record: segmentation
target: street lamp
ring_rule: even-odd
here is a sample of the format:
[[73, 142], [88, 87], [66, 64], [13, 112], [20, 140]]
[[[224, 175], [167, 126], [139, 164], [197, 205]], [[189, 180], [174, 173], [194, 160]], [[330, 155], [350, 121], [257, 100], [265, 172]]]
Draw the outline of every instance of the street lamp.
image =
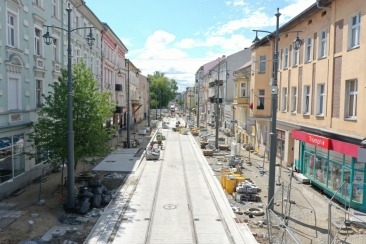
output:
[[47, 32], [43, 36], [44, 41], [46, 45], [50, 45], [53, 41], [53, 39], [49, 32], [49, 28], [54, 28], [62, 30], [67, 32], [68, 44], [67, 52], [68, 54], [67, 73], [68, 71], [68, 96], [67, 129], [67, 159], [68, 163], [67, 170], [68, 173], [67, 180], [68, 196], [66, 208], [70, 210], [75, 209], [74, 181], [74, 141], [73, 118], [73, 98], [72, 77], [72, 73], [71, 64], [72, 66], [71, 32], [81, 29], [90, 29], [90, 33], [86, 37], [87, 42], [90, 47], [91, 48], [95, 40], [91, 31], [92, 27], [79, 27], [71, 30], [71, 12], [70, 3], [68, 3], [68, 8], [66, 9], [68, 17], [67, 20], [67, 29], [61, 27], [46, 25], [43, 26], [47, 27]]
[[[218, 117], [219, 109], [219, 86], [222, 86], [223, 84], [223, 80], [220, 80], [220, 71], [221, 59], [223, 58], [224, 60], [225, 56], [224, 54], [222, 57], [222, 58], [218, 58], [219, 61], [218, 66], [218, 72], [217, 70], [218, 75], [218, 79], [213, 82], [211, 82], [210, 81], [209, 86], [212, 87], [216, 86], [216, 94], [215, 101], [216, 105], [215, 120], [215, 148], [218, 149], [218, 142], [219, 124], [218, 126], [219, 120], [219, 115]], [[211, 75], [212, 69], [209, 73], [209, 78], [211, 78]], [[227, 75], [228, 77], [228, 74]]]
[[150, 80], [148, 79], [147, 78], [148, 88], [148, 99], [149, 103], [147, 104], [148, 106], [148, 128], [150, 129], [151, 124], [150, 126], [151, 121], [149, 120], [151, 120], [150, 115], [151, 112], [150, 108], [151, 110], [150, 105], [150, 88], [151, 88], [150, 84]]
[[[275, 43], [275, 47], [273, 55], [273, 73], [272, 71], [273, 80], [271, 89], [272, 97], [272, 114], [271, 121], [270, 144], [269, 172], [268, 189], [268, 208], [273, 210], [273, 206], [274, 202], [273, 200], [275, 188], [275, 176], [276, 154], [276, 149], [277, 145], [276, 136], [276, 129], [277, 111], [278, 89], [277, 83], [278, 77], [278, 50], [279, 28], [279, 18], [281, 14], [279, 12], [279, 8], [277, 8], [276, 19]], [[297, 38], [294, 40], [293, 45], [294, 49], [298, 50], [302, 43], [297, 34]], [[257, 30], [252, 30], [256, 32], [256, 37], [253, 42], [255, 44], [259, 41], [258, 32], [264, 32], [269, 33], [273, 36], [273, 33], [267, 31]], [[302, 31], [292, 31], [298, 33]]]
[[197, 107], [196, 111], [197, 119], [197, 127], [200, 128], [199, 120], [200, 118], [200, 92], [201, 86], [200, 88], [201, 83], [201, 79], [203, 75], [203, 73], [202, 75], [203, 69], [205, 67], [201, 66], [199, 71], [195, 75], [199, 77], [196, 77], [196, 82], [198, 83], [197, 86]]
[[[125, 67], [127, 64], [127, 105], [127, 124], [126, 122], [127, 130], [127, 148], [130, 148], [130, 61], [129, 59], [125, 59]], [[139, 75], [139, 71], [137, 68], [135, 75], [136, 73], [136, 77], [140, 76]]]

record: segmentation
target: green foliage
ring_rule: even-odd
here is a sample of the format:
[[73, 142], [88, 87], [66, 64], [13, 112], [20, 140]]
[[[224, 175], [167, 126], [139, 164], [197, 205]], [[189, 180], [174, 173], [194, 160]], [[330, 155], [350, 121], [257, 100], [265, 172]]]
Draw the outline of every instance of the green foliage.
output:
[[155, 108], [165, 107], [168, 106], [169, 102], [175, 99], [176, 91], [177, 93], [178, 87], [176, 82], [174, 79], [170, 79], [166, 77], [165, 77], [164, 73], [161, 73], [157, 71], [155, 71], [153, 75], [148, 75], [148, 79], [150, 80], [150, 107]]
[[[73, 75], [72, 79], [73, 89], [73, 120], [74, 138], [75, 168], [78, 160], [84, 157], [92, 157], [101, 156], [111, 150], [106, 142], [111, 136], [112, 130], [107, 129], [102, 126], [105, 121], [113, 116], [114, 105], [109, 101], [109, 94], [99, 92], [97, 80], [95, 80], [91, 70], [84, 64], [75, 64], [73, 67]], [[48, 94], [43, 96], [45, 101], [39, 113], [39, 118], [35, 123], [31, 125], [32, 129], [29, 136], [33, 149], [34, 149], [30, 155], [32, 157], [36, 157], [36, 148], [46, 148], [52, 152], [52, 157], [64, 160], [67, 158], [67, 123], [68, 101], [68, 77], [67, 70], [63, 69], [62, 74], [59, 78], [59, 82], [50, 85], [51, 90]]]
[[181, 107], [183, 107], [184, 103], [185, 102], [181, 99], [178, 100], [178, 105]]

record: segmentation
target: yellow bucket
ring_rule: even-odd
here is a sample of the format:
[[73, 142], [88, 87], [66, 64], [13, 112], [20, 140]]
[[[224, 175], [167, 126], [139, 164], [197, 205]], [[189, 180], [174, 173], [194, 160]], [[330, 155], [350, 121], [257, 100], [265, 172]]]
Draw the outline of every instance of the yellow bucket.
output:
[[236, 179], [236, 184], [240, 184], [239, 183], [244, 181], [246, 179], [242, 176], [237, 176]]
[[233, 179], [227, 178], [226, 182], [226, 186], [225, 189], [228, 194], [232, 194], [235, 190], [236, 184], [236, 179]]

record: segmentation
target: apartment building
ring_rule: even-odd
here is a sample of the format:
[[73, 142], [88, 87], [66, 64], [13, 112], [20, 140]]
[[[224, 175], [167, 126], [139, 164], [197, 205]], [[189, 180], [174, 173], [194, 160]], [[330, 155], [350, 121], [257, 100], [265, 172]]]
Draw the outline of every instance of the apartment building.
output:
[[[365, 99], [366, 85], [364, 68], [366, 64], [365, 34], [362, 27], [366, 25], [364, 17], [366, 6], [362, 0], [358, 0], [350, 2], [345, 0], [323, 0], [316, 3], [280, 28], [279, 33], [278, 99], [277, 122], [277, 157], [283, 157], [284, 164], [292, 165], [315, 185], [331, 196], [335, 195], [336, 199], [342, 202], [347, 202], [351, 207], [366, 212], [365, 175], [366, 149], [361, 147], [361, 143], [366, 136], [366, 118]], [[257, 58], [268, 49], [268, 54], [273, 53], [273, 35], [269, 35], [253, 46], [253, 52]], [[302, 41], [302, 45], [297, 51], [291, 41], [298, 35]], [[254, 84], [261, 83], [258, 79], [257, 73], [254, 77]], [[255, 87], [254, 92], [259, 92], [260, 87]]]
[[[110, 89], [111, 95], [111, 100], [116, 101], [116, 114], [120, 114], [118, 109], [124, 102], [122, 93], [123, 77], [118, 76], [119, 68], [124, 68], [124, 57], [127, 49], [114, 33], [110, 30], [106, 24], [101, 22], [86, 5], [84, 1], [78, 0], [54, 0], [50, 1], [42, 0], [23, 1], [13, 0], [0, 1], [0, 14], [5, 17], [0, 19], [0, 26], [4, 34], [0, 38], [0, 199], [23, 187], [37, 177], [41, 175], [47, 165], [48, 157], [44, 155], [35, 159], [30, 159], [25, 155], [30, 149], [27, 136], [29, 129], [29, 124], [37, 120], [37, 114], [43, 102], [42, 95], [48, 93], [50, 83], [57, 82], [62, 67], [66, 68], [68, 61], [68, 35], [67, 31], [69, 24], [71, 29], [72, 64], [84, 62], [91, 68], [102, 90]], [[50, 46], [45, 44], [43, 37], [47, 32], [52, 37]], [[86, 39], [92, 33], [95, 44], [90, 47]], [[68, 19], [68, 7], [70, 11], [70, 23]], [[112, 67], [111, 71], [105, 68]]]
[[107, 23], [103, 23], [102, 40], [102, 58], [101, 62], [102, 66], [101, 70], [100, 89], [101, 91], [109, 93], [109, 100], [116, 104], [116, 108], [113, 116], [106, 122], [106, 126], [112, 126], [118, 131], [123, 125], [123, 114], [127, 109], [123, 110], [123, 106], [125, 98], [126, 84], [125, 86], [126, 81], [125, 62], [125, 56], [128, 50], [122, 42], [109, 26]]
[[252, 108], [252, 104], [250, 96], [251, 87], [252, 87], [251, 81], [252, 61], [250, 60], [241, 67], [233, 72], [235, 86], [234, 99], [232, 106], [234, 117], [232, 118], [233, 122], [233, 134], [235, 134], [236, 141], [241, 144], [244, 151], [246, 148], [251, 149], [251, 146], [255, 144], [254, 142], [255, 138], [255, 130], [254, 126], [255, 124], [254, 120], [250, 116], [250, 112]]

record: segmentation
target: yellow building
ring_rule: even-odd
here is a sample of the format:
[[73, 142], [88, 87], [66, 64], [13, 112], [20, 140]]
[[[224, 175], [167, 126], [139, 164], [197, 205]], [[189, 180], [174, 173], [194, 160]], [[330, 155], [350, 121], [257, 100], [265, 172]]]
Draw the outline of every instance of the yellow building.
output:
[[[353, 208], [366, 211], [366, 195], [364, 190], [365, 176], [366, 149], [361, 147], [361, 143], [366, 137], [366, 90], [365, 71], [366, 63], [365, 32], [366, 20], [364, 16], [366, 6], [363, 0], [348, 1], [344, 0], [323, 0], [317, 2], [280, 28], [278, 38], [279, 57], [278, 74], [277, 145], [277, 156], [283, 155], [284, 166], [295, 165], [297, 170], [309, 178], [311, 182], [321, 188], [329, 195], [336, 194], [336, 198], [350, 203]], [[262, 126], [269, 126], [269, 119], [262, 123], [258, 118], [270, 118], [271, 102], [270, 83], [272, 72], [274, 41], [275, 34], [270, 34], [252, 46], [254, 60], [252, 68], [253, 100], [253, 118]], [[294, 49], [292, 42], [298, 35], [302, 41], [302, 45], [298, 50]], [[263, 147], [264, 142], [257, 139], [259, 147]], [[259, 105], [264, 99], [264, 107]]]
[[254, 145], [255, 133], [254, 121], [251, 119], [250, 114], [251, 105], [252, 103], [250, 99], [251, 79], [251, 69], [252, 61], [249, 61], [233, 73], [234, 76], [235, 90], [233, 102], [234, 120], [236, 125], [235, 129], [236, 141], [242, 144], [243, 151], [249, 145]]

